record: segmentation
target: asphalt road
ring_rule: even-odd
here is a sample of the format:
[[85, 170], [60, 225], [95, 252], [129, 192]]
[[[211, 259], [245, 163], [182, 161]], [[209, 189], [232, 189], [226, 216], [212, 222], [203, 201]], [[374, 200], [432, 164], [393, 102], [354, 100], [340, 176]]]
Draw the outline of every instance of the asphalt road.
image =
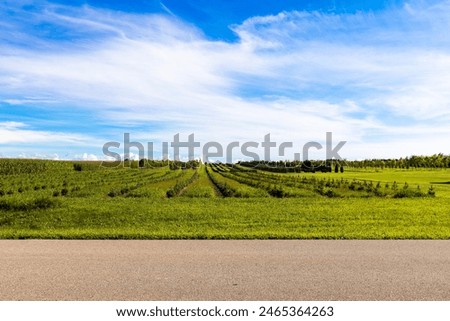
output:
[[0, 240], [0, 300], [7, 300], [337, 300], [450, 300], [450, 241], [386, 241], [258, 240], [200, 241], [190, 240], [168, 241], [112, 241]]

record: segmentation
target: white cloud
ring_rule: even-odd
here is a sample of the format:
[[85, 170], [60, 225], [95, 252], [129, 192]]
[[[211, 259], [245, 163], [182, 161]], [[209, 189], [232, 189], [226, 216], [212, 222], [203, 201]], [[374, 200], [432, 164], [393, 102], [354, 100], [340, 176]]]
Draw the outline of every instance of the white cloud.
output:
[[6, 145], [7, 144], [11, 145], [18, 144], [26, 144], [30, 145], [34, 144], [49, 145], [60, 144], [64, 145], [68, 144], [73, 145], [77, 145], [92, 146], [100, 142], [98, 140], [86, 135], [75, 133], [69, 133], [37, 130], [29, 129], [28, 125], [20, 122], [0, 122], [0, 144]]
[[81, 158], [83, 160], [88, 161], [86, 160], [93, 161], [97, 161], [98, 159], [98, 157], [96, 155], [92, 154], [84, 153]]
[[[100, 10], [85, 6], [80, 9], [53, 5], [33, 18], [61, 25], [87, 35], [93, 40], [84, 40], [64, 48], [52, 43], [49, 50], [21, 49], [11, 53], [9, 46], [0, 46], [0, 100], [17, 105], [30, 103], [30, 97], [45, 97], [41, 103], [51, 102], [48, 111], [69, 105], [93, 111], [103, 119], [119, 126], [133, 126], [140, 129], [135, 135], [148, 140], [158, 137], [162, 140], [169, 139], [178, 132], [186, 134], [193, 132], [202, 142], [214, 140], [225, 143], [235, 140], [257, 140], [270, 131], [279, 142], [289, 140], [303, 142], [323, 139], [326, 131], [333, 131], [339, 140], [346, 140], [362, 149], [351, 151], [352, 156], [359, 157], [363, 149], [377, 150], [381, 156], [395, 154], [400, 150], [406, 154], [419, 153], [432, 150], [450, 152], [441, 139], [431, 140], [432, 135], [449, 135], [446, 120], [450, 120], [450, 73], [450, 35], [435, 30], [447, 30], [450, 22], [449, 1], [443, 1], [433, 6], [408, 5], [382, 13], [328, 14], [301, 12], [285, 12], [272, 16], [251, 18], [233, 28], [241, 40], [235, 44], [208, 40], [194, 27], [175, 19], [154, 15], [133, 15]], [[81, 134], [52, 133], [3, 124], [0, 128], [0, 144], [32, 141], [41, 144], [53, 140], [75, 144], [86, 143], [87, 138]], [[408, 124], [394, 125], [387, 119], [408, 119]], [[427, 135], [416, 135], [423, 130]]]

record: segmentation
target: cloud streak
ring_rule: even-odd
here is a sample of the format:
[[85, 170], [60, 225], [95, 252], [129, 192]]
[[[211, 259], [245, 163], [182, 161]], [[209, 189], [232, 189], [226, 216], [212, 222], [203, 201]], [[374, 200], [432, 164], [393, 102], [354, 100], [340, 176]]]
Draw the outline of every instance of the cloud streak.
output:
[[[141, 137], [169, 139], [177, 132], [187, 134], [193, 132], [203, 141], [255, 140], [270, 132], [281, 141], [291, 140], [304, 142], [323, 138], [326, 131], [333, 131], [338, 140], [348, 140], [347, 158], [362, 158], [368, 150], [379, 150], [378, 157], [405, 156], [412, 154], [447, 152], [444, 137], [450, 134], [447, 124], [450, 119], [450, 36], [435, 30], [447, 30], [450, 23], [450, 2], [443, 1], [432, 4], [408, 4], [378, 13], [328, 14], [313, 12], [283, 12], [275, 16], [253, 17], [232, 27], [239, 40], [232, 43], [207, 39], [199, 29], [172, 16], [128, 14], [89, 7], [43, 6], [26, 15], [34, 21], [62, 27], [66, 36], [63, 40], [48, 39], [39, 34], [22, 37], [30, 44], [0, 42], [0, 107], [41, 103], [46, 113], [69, 107], [90, 113], [116, 128], [115, 137], [126, 130]], [[17, 139], [28, 129], [3, 127], [5, 134], [1, 144], [25, 143]], [[5, 39], [12, 31], [25, 28], [22, 21], [4, 19], [9, 25], [0, 32], [0, 39]], [[52, 139], [52, 134], [44, 129], [31, 133], [37, 142]], [[77, 119], [65, 119], [69, 128], [77, 128]], [[77, 144], [77, 136], [58, 136]], [[91, 137], [94, 142], [106, 135], [99, 132]], [[46, 97], [39, 103], [28, 97]]]
[[92, 146], [99, 143], [99, 141], [92, 141], [92, 138], [88, 136], [76, 133], [53, 132], [47, 131], [35, 130], [31, 128], [26, 124], [18, 122], [0, 122], [0, 145], [5, 144], [22, 144], [31, 145], [36, 144], [51, 145], [58, 144], [62, 146], [69, 144], [76, 145]]

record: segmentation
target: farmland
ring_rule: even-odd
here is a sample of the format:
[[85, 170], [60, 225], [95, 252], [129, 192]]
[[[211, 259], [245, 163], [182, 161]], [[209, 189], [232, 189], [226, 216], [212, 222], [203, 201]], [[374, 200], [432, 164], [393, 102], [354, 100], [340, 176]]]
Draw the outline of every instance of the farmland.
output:
[[450, 239], [450, 173], [448, 168], [404, 168], [346, 167], [344, 172], [292, 172], [280, 173], [243, 164], [179, 164], [150, 161], [144, 165], [131, 161], [116, 168], [101, 167], [99, 162], [84, 162], [0, 159], [0, 238], [145, 239], [225, 239], [229, 238], [248, 239], [254, 238], [309, 239]]

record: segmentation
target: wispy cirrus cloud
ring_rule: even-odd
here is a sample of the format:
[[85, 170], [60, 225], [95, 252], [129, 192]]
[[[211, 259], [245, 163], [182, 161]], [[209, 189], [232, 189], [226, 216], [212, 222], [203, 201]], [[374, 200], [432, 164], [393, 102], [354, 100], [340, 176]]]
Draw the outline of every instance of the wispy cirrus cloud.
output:
[[[376, 13], [334, 14], [301, 11], [285, 12], [272, 16], [252, 17], [232, 27], [238, 38], [237, 43], [207, 39], [198, 28], [172, 16], [128, 14], [89, 7], [71, 7], [46, 3], [15, 18], [3, 15], [5, 23], [0, 26], [0, 39], [5, 39], [14, 32], [18, 35], [15, 41], [1, 41], [0, 46], [0, 101], [4, 102], [0, 109], [19, 104], [25, 108], [30, 104], [42, 106], [44, 115], [58, 109], [73, 108], [92, 115], [115, 128], [108, 131], [115, 140], [124, 131], [130, 131], [143, 139], [169, 139], [177, 132], [187, 133], [194, 132], [201, 141], [215, 140], [225, 142], [236, 140], [254, 140], [269, 132], [280, 141], [290, 140], [303, 142], [322, 139], [326, 131], [333, 131], [338, 138], [348, 141], [346, 157], [386, 157], [425, 153], [444, 152], [450, 117], [450, 37], [444, 32], [450, 23], [450, 1], [442, 1], [431, 4], [415, 2]], [[98, 123], [93, 122], [90, 134], [92, 141], [110, 140]], [[21, 142], [13, 136], [28, 130], [18, 127], [11, 129], [0, 144], [9, 144]], [[50, 31], [45, 35], [40, 27], [29, 33], [24, 18], [35, 24], [48, 24]], [[52, 140], [52, 133], [42, 128], [33, 134], [37, 140]], [[77, 119], [64, 119], [71, 132], [77, 132]], [[26, 97], [46, 97], [41, 102]], [[54, 39], [57, 33], [63, 39]]]
[[19, 122], [9, 121], [7, 122], [0, 122], [0, 144], [24, 144], [31, 145], [35, 144], [54, 145], [89, 145], [98, 144], [100, 141], [92, 141], [91, 137], [78, 133], [52, 132], [32, 129], [26, 124]]

